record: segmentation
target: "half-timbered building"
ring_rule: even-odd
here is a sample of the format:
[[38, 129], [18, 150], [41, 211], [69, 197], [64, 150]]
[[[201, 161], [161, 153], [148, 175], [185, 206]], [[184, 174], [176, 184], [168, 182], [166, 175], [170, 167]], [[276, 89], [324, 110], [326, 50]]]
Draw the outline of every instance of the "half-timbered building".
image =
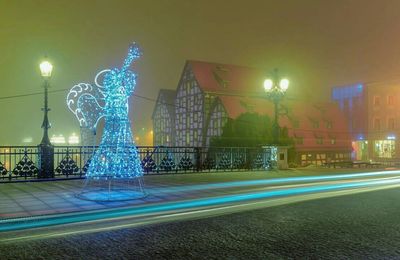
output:
[[159, 92], [155, 108], [152, 115], [153, 125], [153, 141], [155, 145], [170, 146], [175, 146], [175, 132], [176, 134], [175, 125], [175, 99], [176, 91], [167, 89], [161, 89]]
[[[265, 98], [265, 93], [262, 92], [262, 83], [266, 75], [264, 71], [246, 67], [189, 60], [185, 65], [175, 93], [167, 96], [166, 90], [161, 90], [157, 100], [157, 104], [153, 113], [154, 135], [154, 145], [164, 145], [202, 147], [209, 147], [212, 137], [221, 136], [223, 127], [229, 118], [233, 119], [246, 112], [255, 112], [272, 116], [273, 108], [270, 101]], [[289, 134], [295, 141], [298, 152], [298, 161], [304, 163], [313, 163], [320, 164], [328, 161], [343, 160], [348, 159], [351, 152], [351, 142], [346, 133], [346, 121], [336, 104], [317, 105], [306, 102], [283, 101], [283, 106], [287, 107], [289, 112], [280, 117], [280, 125], [287, 128]], [[173, 108], [165, 104], [174, 104]], [[173, 93], [170, 89], [167, 93]]]

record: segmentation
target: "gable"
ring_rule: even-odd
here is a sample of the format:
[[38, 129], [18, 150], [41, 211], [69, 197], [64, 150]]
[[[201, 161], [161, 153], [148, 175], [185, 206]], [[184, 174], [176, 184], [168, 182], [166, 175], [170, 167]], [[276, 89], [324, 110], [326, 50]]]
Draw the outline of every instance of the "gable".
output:
[[187, 63], [190, 67], [201, 89], [206, 92], [215, 93], [235, 93], [250, 94], [259, 93], [263, 91], [262, 85], [266, 75], [264, 71], [248, 67], [224, 64], [206, 62], [190, 60]]

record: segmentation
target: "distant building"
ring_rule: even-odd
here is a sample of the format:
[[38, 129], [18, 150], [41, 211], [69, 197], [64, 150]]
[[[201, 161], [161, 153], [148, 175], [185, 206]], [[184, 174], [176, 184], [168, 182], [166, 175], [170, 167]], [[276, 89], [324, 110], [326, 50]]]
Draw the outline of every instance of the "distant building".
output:
[[[273, 108], [271, 102], [265, 99], [265, 95], [262, 91], [262, 83], [265, 77], [265, 72], [255, 69], [246, 67], [189, 60], [186, 62], [176, 90], [160, 90], [153, 113], [154, 145], [186, 146], [209, 147], [211, 138], [222, 135], [223, 127], [229, 118], [233, 119], [246, 112], [256, 112], [260, 114], [273, 114]], [[296, 140], [297, 160], [303, 164], [309, 163], [320, 164], [330, 161], [350, 160], [351, 144], [347, 129], [346, 120], [336, 104], [311, 104], [310, 102], [286, 101], [282, 103], [286, 110], [286, 115], [280, 117], [280, 126], [287, 128], [290, 136]]]
[[347, 117], [349, 130], [352, 136], [353, 158], [359, 160], [376, 160], [400, 158], [400, 144], [397, 140], [400, 132], [400, 112], [398, 109], [400, 98], [400, 82], [382, 82], [380, 83], [371, 83], [337, 87], [332, 88], [332, 100], [338, 103], [341, 109]]
[[[327, 162], [344, 161], [350, 160], [351, 150], [351, 139], [347, 131], [347, 122], [345, 118], [337, 105], [333, 103], [314, 103], [286, 100], [282, 102], [281, 112], [285, 114], [280, 116], [279, 125], [287, 129], [289, 137], [293, 138], [296, 151], [296, 161], [303, 165], [310, 164], [320, 165]], [[221, 96], [217, 98], [229, 118], [237, 118], [241, 113], [251, 112], [255, 112], [259, 114], [266, 114], [272, 117], [273, 109], [271, 102], [265, 99], [257, 98], [246, 98], [225, 96]]]
[[175, 97], [176, 93], [174, 90], [160, 89], [155, 108], [152, 115], [153, 125], [153, 141], [155, 145], [170, 146], [175, 146], [175, 137], [176, 133], [175, 129]]

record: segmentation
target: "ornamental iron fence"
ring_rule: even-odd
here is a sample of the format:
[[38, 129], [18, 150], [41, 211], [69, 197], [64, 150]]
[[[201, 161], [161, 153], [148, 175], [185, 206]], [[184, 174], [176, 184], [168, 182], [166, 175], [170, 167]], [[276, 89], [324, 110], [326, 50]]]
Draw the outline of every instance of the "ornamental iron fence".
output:
[[[198, 147], [176, 147], [154, 146], [137, 146], [144, 174], [186, 173], [193, 172], [218, 171], [257, 170], [263, 170], [271, 168], [270, 154], [265, 148], [213, 147], [206, 148]], [[32, 180], [40, 178], [40, 148], [37, 146], [0, 146], [0, 181], [4, 182], [18, 180]], [[47, 159], [53, 160], [54, 166], [54, 179], [61, 178], [84, 178], [87, 170], [90, 163], [90, 159], [97, 147], [89, 146], [54, 146], [54, 152], [52, 157]]]

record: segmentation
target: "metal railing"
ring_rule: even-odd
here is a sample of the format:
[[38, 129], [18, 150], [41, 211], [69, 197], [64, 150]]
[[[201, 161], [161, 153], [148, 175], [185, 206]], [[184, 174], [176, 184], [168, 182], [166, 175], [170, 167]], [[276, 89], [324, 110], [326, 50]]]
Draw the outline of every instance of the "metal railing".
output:
[[[269, 158], [267, 152], [262, 148], [245, 148], [231, 147], [221, 148], [211, 147], [207, 148], [197, 147], [184, 147], [138, 146], [138, 151], [140, 158], [142, 167], [145, 174], [185, 173], [190, 172], [217, 171], [258, 170], [269, 168], [270, 164]], [[27, 180], [38, 179], [39, 168], [40, 152], [37, 146], [0, 146], [0, 181]], [[89, 165], [91, 157], [97, 147], [89, 146], [55, 146], [53, 158], [54, 162], [54, 178], [80, 178], [84, 177]]]

